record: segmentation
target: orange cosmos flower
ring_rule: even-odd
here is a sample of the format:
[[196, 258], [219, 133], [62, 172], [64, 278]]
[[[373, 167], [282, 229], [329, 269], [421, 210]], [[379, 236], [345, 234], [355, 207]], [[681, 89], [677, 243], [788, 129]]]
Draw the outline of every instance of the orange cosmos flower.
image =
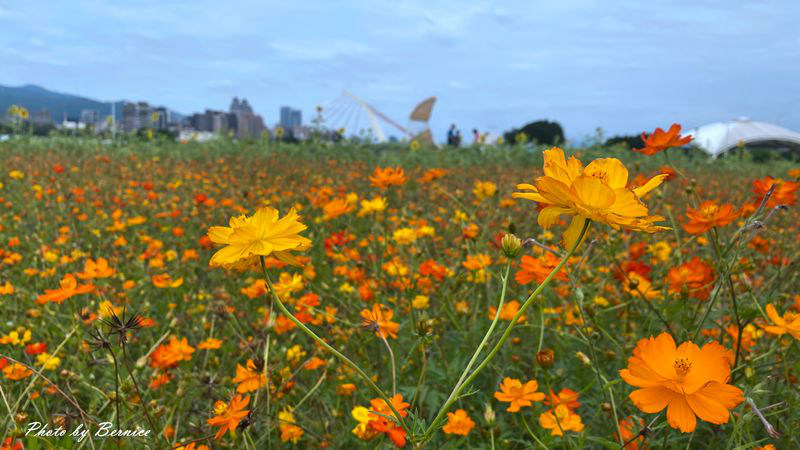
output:
[[[519, 311], [521, 305], [519, 301], [513, 300], [508, 302], [504, 303], [500, 311], [500, 320], [506, 320], [511, 321]], [[497, 307], [491, 306], [488, 312], [488, 316], [490, 320], [494, 320], [497, 313]], [[520, 318], [518, 322], [523, 324], [526, 320], [526, 315], [523, 314]]]
[[244, 393], [257, 390], [266, 385], [266, 376], [262, 369], [257, 368], [253, 360], [249, 358], [245, 367], [244, 367], [237, 363], [235, 378], [231, 381], [234, 383], [238, 383], [237, 390], [238, 393]]
[[224, 435], [226, 431], [234, 432], [240, 421], [248, 415], [249, 410], [243, 410], [249, 403], [250, 399], [249, 395], [242, 398], [242, 395], [237, 395], [231, 399], [229, 405], [221, 401], [217, 401], [214, 406], [214, 413], [217, 414], [206, 422], [210, 425], [220, 427], [214, 438], [219, 439]]
[[300, 440], [304, 434], [304, 430], [296, 425], [295, 426], [296, 420], [290, 408], [284, 408], [278, 415], [280, 433], [282, 442], [288, 442], [290, 441], [295, 444]]
[[548, 396], [544, 401], [544, 404], [550, 406], [556, 406], [563, 403], [569, 410], [574, 410], [580, 407], [579, 396], [580, 394], [567, 388], [562, 388], [562, 390], [556, 395], [551, 389]]
[[343, 396], [350, 396], [355, 392], [357, 388], [355, 384], [351, 383], [345, 383], [339, 385], [336, 390], [337, 394]]
[[652, 233], [670, 228], [654, 225], [654, 223], [665, 219], [659, 216], [649, 216], [649, 210], [641, 200], [646, 194], [659, 186], [667, 175], [656, 175], [641, 186], [632, 189], [628, 187], [628, 171], [618, 159], [613, 158], [597, 159], [584, 168], [581, 162], [573, 156], [566, 160], [562, 149], [555, 147], [544, 152], [544, 176], [537, 178], [533, 184], [518, 184], [517, 189], [531, 191], [513, 193], [513, 197], [531, 200], [545, 207], [538, 213], [538, 224], [544, 228], [550, 228], [563, 215], [573, 216], [571, 223], [562, 236], [562, 245], [568, 249], [574, 247], [586, 220], [608, 224], [616, 229], [622, 228]]
[[12, 294], [16, 291], [15, 290], [12, 284], [8, 281], [7, 280], [4, 284], [0, 285], [0, 295], [8, 295]]
[[60, 288], [53, 290], [45, 289], [45, 294], [39, 295], [36, 300], [36, 304], [45, 304], [51, 302], [55, 302], [60, 304], [65, 300], [75, 295], [92, 292], [95, 287], [91, 284], [85, 284], [79, 285], [74, 275], [68, 273], [60, 282]]
[[766, 332], [777, 335], [789, 334], [799, 341], [800, 339], [800, 314], [788, 311], [784, 313], [783, 318], [778, 314], [774, 306], [770, 303], [765, 308], [768, 316], [774, 325], [767, 325], [763, 327]]
[[310, 371], [315, 370], [320, 367], [325, 366], [326, 364], [325, 360], [322, 359], [318, 357], [314, 356], [304, 365], [304, 369]]
[[432, 168], [426, 171], [418, 180], [418, 182], [423, 183], [429, 183], [446, 175], [447, 171], [443, 169]]
[[707, 343], [701, 348], [689, 340], [677, 347], [672, 337], [666, 331], [655, 338], [651, 337], [640, 340], [628, 361], [628, 367], [620, 371], [621, 378], [629, 384], [639, 388], [631, 393], [629, 397], [638, 408], [646, 413], [657, 413], [667, 407], [667, 418], [669, 425], [684, 432], [692, 432], [696, 427], [696, 418], [715, 424], [728, 423], [729, 411], [744, 400], [742, 390], [728, 383], [730, 376], [730, 366], [734, 360], [733, 352], [716, 342]]
[[213, 338], [209, 338], [197, 344], [197, 348], [203, 350], [209, 350], [218, 349], [221, 347], [222, 341], [218, 339]]
[[150, 356], [150, 366], [157, 369], [168, 369], [176, 366], [180, 361], [191, 361], [191, 356], [195, 349], [188, 344], [187, 338], [179, 339], [173, 335], [167, 344], [163, 344], [155, 349]]
[[299, 217], [294, 208], [280, 220], [278, 210], [270, 207], [264, 207], [257, 210], [252, 217], [242, 216], [229, 218], [229, 227], [214, 226], [209, 228], [208, 236], [211, 241], [226, 246], [214, 254], [209, 263], [209, 267], [222, 267], [228, 269], [244, 270], [257, 264], [261, 256], [273, 256], [282, 262], [295, 265], [301, 265], [297, 258], [289, 252], [294, 251], [303, 251], [309, 249], [312, 241], [298, 234], [308, 227], [299, 221]]
[[632, 296], [637, 296], [644, 299], [649, 300], [662, 299], [661, 291], [653, 286], [650, 280], [636, 272], [629, 272], [626, 280], [624, 283], [624, 288], [625, 292]]
[[172, 449], [173, 450], [209, 450], [211, 449], [207, 446], [202, 444], [198, 445], [194, 442], [191, 442], [185, 446], [178, 444], [174, 444], [177, 446]]
[[442, 429], [445, 434], [454, 434], [466, 436], [475, 425], [475, 423], [468, 415], [466, 411], [462, 409], [458, 409], [453, 413], [447, 413], [448, 419], [447, 423], [443, 427]]
[[478, 254], [476, 255], [467, 255], [466, 260], [462, 264], [466, 269], [474, 271], [482, 269], [489, 266], [492, 261], [488, 255], [484, 254]]
[[797, 199], [796, 192], [800, 183], [791, 181], [786, 181], [780, 178], [773, 178], [768, 176], [763, 179], [753, 181], [753, 191], [757, 197], [756, 204], [759, 204], [773, 185], [777, 185], [770, 198], [765, 206], [769, 208], [779, 205], [794, 205]]
[[[646, 425], [644, 420], [640, 418], [637, 422], [632, 416], [628, 416], [627, 418], [619, 420], [619, 429], [621, 433], [622, 442], [627, 443], [624, 450], [632, 450], [647, 449], [650, 447], [644, 442], [646, 438], [643, 438], [641, 444], [637, 443], [638, 439], [633, 439]], [[613, 436], [618, 437], [616, 431]]]
[[76, 276], [81, 279], [105, 278], [113, 276], [115, 274], [115, 270], [109, 266], [108, 262], [105, 258], [99, 257], [96, 262], [91, 259], [87, 259], [84, 264], [84, 269], [82, 273], [77, 273]]
[[533, 401], [539, 402], [545, 398], [545, 394], [541, 392], [537, 392], [538, 384], [536, 380], [530, 380], [523, 385], [519, 380], [505, 377], [500, 387], [500, 391], [495, 393], [494, 396], [498, 401], [511, 403], [507, 410], [509, 412], [518, 412], [522, 406], [530, 406]]
[[398, 323], [391, 321], [394, 312], [384, 304], [373, 304], [372, 309], [365, 309], [361, 311], [362, 323], [364, 327], [374, 330], [376, 334], [380, 333], [385, 337], [397, 338], [397, 332], [399, 327]]
[[3, 446], [0, 446], [0, 450], [24, 450], [24, 445], [23, 447], [22, 441], [16, 440], [8, 436], [3, 442]]
[[668, 292], [671, 294], [680, 294], [685, 291], [690, 296], [702, 300], [706, 300], [710, 293], [715, 277], [713, 268], [696, 256], [689, 261], [679, 266], [670, 269], [667, 276], [668, 280]]
[[738, 218], [738, 213], [734, 211], [734, 207], [730, 204], [718, 205], [713, 201], [705, 201], [696, 209], [688, 208], [686, 213], [690, 221], [683, 226], [686, 231], [691, 234], [700, 234], [709, 230], [713, 227], [721, 227], [729, 224]]
[[324, 219], [327, 220], [331, 220], [335, 218], [350, 212], [355, 209], [355, 205], [342, 198], [338, 198], [329, 202], [323, 207]]
[[4, 367], [2, 371], [6, 379], [17, 381], [28, 377], [32, 375], [32, 371], [25, 366], [21, 364], [17, 363], [13, 363]]
[[[537, 284], [541, 284], [544, 280], [560, 262], [560, 258], [552, 253], [545, 251], [542, 255], [536, 258], [526, 255], [522, 256], [520, 262], [520, 270], [515, 273], [515, 280], [522, 285], [526, 285], [535, 280]], [[568, 276], [563, 267], [554, 277], [555, 280], [564, 281], [568, 281]]]
[[646, 147], [639, 149], [633, 149], [635, 151], [649, 156], [672, 147], [678, 147], [683, 146], [692, 141], [692, 136], [680, 136], [681, 124], [674, 123], [666, 133], [662, 128], [657, 128], [653, 133], [648, 136], [642, 133], [641, 137]]
[[152, 282], [155, 287], [162, 288], [177, 288], [183, 284], [183, 278], [181, 277], [175, 280], [172, 279], [170, 274], [164, 273], [165, 274], [153, 275], [151, 278]]
[[[403, 447], [406, 442], [406, 438], [405, 431], [392, 420], [387, 417], [395, 417], [393, 411], [383, 399], [375, 398], [370, 403], [372, 407], [369, 416], [370, 420], [368, 424], [372, 429], [383, 433], [398, 447]], [[409, 413], [405, 410], [411, 405], [404, 401], [401, 394], [395, 394], [390, 400], [393, 406], [403, 419]]]
[[539, 419], [539, 424], [545, 429], [551, 430], [551, 436], [563, 436], [563, 431], [572, 431], [579, 432], [583, 430], [584, 426], [580, 416], [563, 404], [559, 404], [553, 409], [540, 414]]
[[381, 189], [385, 189], [391, 186], [402, 186], [406, 181], [404, 171], [401, 167], [393, 168], [389, 167], [384, 169], [376, 167], [372, 176], [368, 177], [372, 185], [373, 186]]

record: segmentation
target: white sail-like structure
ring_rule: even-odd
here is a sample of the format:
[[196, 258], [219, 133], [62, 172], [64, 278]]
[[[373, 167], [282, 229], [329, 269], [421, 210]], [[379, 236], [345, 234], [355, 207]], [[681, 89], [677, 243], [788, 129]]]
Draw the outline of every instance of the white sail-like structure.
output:
[[344, 91], [341, 96], [326, 105], [323, 109], [323, 118], [326, 125], [335, 129], [341, 129], [350, 134], [357, 133], [362, 130], [361, 117], [366, 118], [366, 127], [376, 142], [385, 142], [389, 139], [382, 125], [388, 125], [401, 133], [402, 138], [409, 139], [418, 138], [427, 142], [433, 142], [432, 135], [428, 124], [436, 101], [436, 97], [430, 97], [417, 104], [410, 114], [408, 126], [404, 126], [395, 121], [364, 100], [350, 92]]
[[746, 118], [724, 122], [717, 122], [705, 125], [687, 131], [682, 135], [692, 135], [694, 144], [712, 156], [716, 157], [729, 151], [741, 144], [753, 146], [763, 145], [775, 147], [796, 148], [800, 151], [800, 133], [789, 130], [776, 125], [763, 122], [753, 121]]

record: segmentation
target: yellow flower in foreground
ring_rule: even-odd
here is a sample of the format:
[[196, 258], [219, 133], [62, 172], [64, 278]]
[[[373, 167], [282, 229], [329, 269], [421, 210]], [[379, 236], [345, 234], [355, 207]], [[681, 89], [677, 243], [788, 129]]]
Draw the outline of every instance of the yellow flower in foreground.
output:
[[311, 245], [311, 240], [298, 234], [308, 227], [298, 221], [299, 217], [293, 208], [284, 218], [278, 218], [279, 214], [276, 209], [269, 207], [264, 207], [257, 210], [253, 216], [230, 217], [229, 227], [214, 226], [209, 228], [208, 236], [212, 242], [227, 245], [213, 255], [209, 263], [210, 267], [219, 267], [242, 270], [250, 267], [257, 263], [260, 256], [273, 256], [283, 262], [295, 265], [300, 265], [298, 261], [290, 252], [307, 250]]
[[546, 206], [538, 213], [538, 224], [544, 228], [550, 228], [561, 215], [573, 216], [571, 223], [562, 236], [562, 242], [565, 248], [572, 248], [580, 234], [586, 219], [607, 224], [616, 229], [623, 228], [631, 230], [652, 233], [670, 228], [654, 225], [654, 223], [665, 219], [659, 216], [649, 216], [648, 207], [640, 200], [643, 196], [660, 185], [667, 175], [663, 174], [653, 177], [642, 186], [635, 188], [628, 188], [628, 171], [618, 159], [612, 158], [596, 159], [584, 168], [581, 162], [573, 156], [566, 161], [563, 150], [557, 147], [544, 151], [544, 176], [538, 177], [533, 184], [518, 184], [517, 189], [531, 191], [512, 193], [513, 197], [531, 200]]

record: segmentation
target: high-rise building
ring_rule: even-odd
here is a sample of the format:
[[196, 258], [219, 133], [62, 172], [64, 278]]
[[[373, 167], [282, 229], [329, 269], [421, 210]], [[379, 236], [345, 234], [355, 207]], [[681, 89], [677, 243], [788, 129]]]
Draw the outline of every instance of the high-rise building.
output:
[[245, 99], [240, 100], [235, 96], [230, 107], [230, 115], [234, 117], [235, 123], [234, 128], [236, 131], [236, 137], [241, 139], [246, 137], [255, 138], [259, 137], [262, 132], [266, 130], [262, 117], [254, 112], [248, 101]]
[[157, 107], [152, 109], [150, 116], [150, 126], [156, 130], [161, 131], [167, 130], [171, 121], [170, 118], [170, 114], [169, 110], [164, 107]]
[[137, 132], [142, 129], [149, 127], [151, 116], [151, 108], [147, 102], [125, 102], [123, 106], [122, 123], [124, 132], [128, 133], [133, 132]]
[[137, 132], [142, 129], [148, 128], [159, 131], [168, 130], [172, 121], [170, 111], [164, 107], [152, 107], [146, 102], [125, 102], [123, 105], [122, 120], [122, 127], [124, 132]]
[[183, 125], [193, 131], [221, 134], [232, 132], [235, 138], [258, 138], [266, 129], [262, 117], [255, 113], [247, 100], [234, 97], [230, 105], [229, 112], [206, 109], [205, 112], [192, 114], [183, 120]]
[[291, 131], [296, 127], [302, 126], [302, 114], [300, 110], [285, 106], [280, 107], [280, 121], [279, 123], [282, 128], [287, 131]]

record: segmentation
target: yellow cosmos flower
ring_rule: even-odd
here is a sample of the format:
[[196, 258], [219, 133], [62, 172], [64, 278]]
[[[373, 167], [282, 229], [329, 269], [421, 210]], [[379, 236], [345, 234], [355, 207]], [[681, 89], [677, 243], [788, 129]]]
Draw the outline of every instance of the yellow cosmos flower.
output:
[[669, 229], [668, 227], [656, 226], [654, 222], [663, 221], [664, 217], [648, 215], [648, 207], [640, 200], [643, 196], [660, 185], [667, 176], [663, 174], [653, 177], [642, 186], [635, 188], [628, 188], [628, 170], [617, 158], [596, 159], [586, 167], [574, 156], [566, 160], [562, 149], [555, 147], [544, 152], [544, 176], [538, 177], [533, 184], [518, 184], [517, 189], [533, 192], [515, 192], [512, 197], [527, 199], [546, 205], [538, 214], [538, 224], [544, 228], [550, 228], [562, 214], [572, 216], [572, 222], [562, 236], [562, 242], [565, 248], [572, 248], [580, 234], [586, 220], [608, 224], [615, 229], [623, 228], [631, 230], [652, 233]]
[[276, 209], [269, 207], [261, 207], [252, 217], [245, 216], [231, 217], [228, 227], [213, 226], [209, 228], [208, 236], [212, 242], [227, 245], [213, 255], [209, 263], [210, 267], [219, 267], [242, 270], [250, 267], [257, 263], [259, 257], [272, 255], [280, 261], [295, 265], [300, 265], [299, 261], [289, 252], [307, 250], [311, 245], [311, 240], [298, 234], [308, 227], [298, 221], [299, 217], [293, 208], [284, 218], [278, 218], [279, 214]]

